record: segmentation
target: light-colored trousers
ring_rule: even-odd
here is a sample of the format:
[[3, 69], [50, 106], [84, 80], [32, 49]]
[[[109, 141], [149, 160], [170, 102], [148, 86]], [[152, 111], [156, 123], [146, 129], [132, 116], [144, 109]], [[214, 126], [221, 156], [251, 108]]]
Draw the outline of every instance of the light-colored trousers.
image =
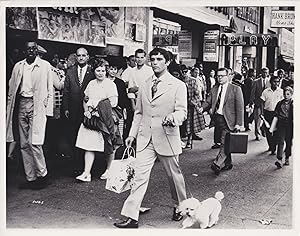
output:
[[154, 149], [152, 141], [150, 141], [147, 147], [143, 150], [141, 152], [137, 152], [135, 164], [135, 172], [134, 183], [130, 194], [124, 203], [121, 213], [123, 215], [131, 218], [138, 221], [139, 215], [139, 210], [148, 186], [151, 171], [157, 157], [158, 157], [161, 163], [162, 163], [167, 174], [172, 197], [175, 206], [187, 198], [185, 185], [184, 178], [178, 164], [178, 155], [174, 156], [164, 156], [157, 154]]
[[21, 97], [19, 107], [19, 124], [20, 142], [21, 152], [23, 160], [26, 177], [27, 181], [33, 181], [37, 179], [37, 177], [43, 177], [47, 175], [47, 171], [45, 159], [42, 148], [42, 145], [32, 145], [32, 134], [33, 112], [34, 108], [33, 103], [33, 98], [27, 98]]

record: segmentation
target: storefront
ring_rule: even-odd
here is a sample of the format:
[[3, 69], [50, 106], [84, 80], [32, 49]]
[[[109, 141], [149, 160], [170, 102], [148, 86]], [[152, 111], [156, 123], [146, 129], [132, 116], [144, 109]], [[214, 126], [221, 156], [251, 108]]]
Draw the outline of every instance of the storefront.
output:
[[146, 30], [147, 26], [149, 9], [144, 7], [49, 7], [45, 8], [35, 7], [15, 7], [6, 9], [7, 29], [6, 37], [7, 49], [7, 56], [9, 57], [11, 52], [16, 48], [21, 51], [25, 41], [30, 40], [36, 40], [38, 44], [48, 51], [44, 58], [50, 61], [56, 53], [62, 59], [75, 52], [78, 47], [86, 47], [89, 52], [91, 57], [98, 56], [103, 57], [112, 56], [119, 57], [128, 56], [133, 53], [137, 48], [141, 48], [145, 49], [147, 45], [147, 39]]

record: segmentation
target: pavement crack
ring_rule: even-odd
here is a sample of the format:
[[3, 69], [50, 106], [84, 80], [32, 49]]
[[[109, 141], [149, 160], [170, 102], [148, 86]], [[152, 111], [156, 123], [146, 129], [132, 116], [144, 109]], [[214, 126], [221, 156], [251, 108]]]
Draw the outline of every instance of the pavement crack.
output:
[[292, 186], [291, 186], [278, 198], [266, 212], [262, 215], [262, 220], [266, 214], [267, 216], [268, 211], [269, 213], [271, 209], [285, 196], [288, 192], [289, 191], [292, 189]]

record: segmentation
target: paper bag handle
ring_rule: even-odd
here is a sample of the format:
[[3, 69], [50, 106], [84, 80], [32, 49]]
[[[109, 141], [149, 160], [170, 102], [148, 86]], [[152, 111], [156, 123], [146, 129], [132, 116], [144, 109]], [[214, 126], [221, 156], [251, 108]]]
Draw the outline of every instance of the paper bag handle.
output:
[[131, 156], [132, 152], [134, 154], [132, 155], [135, 159], [136, 158], [135, 153], [135, 149], [134, 151], [133, 147], [129, 146], [127, 146], [124, 151], [122, 156], [122, 160], [121, 158], [122, 161], [127, 153], [128, 157]]

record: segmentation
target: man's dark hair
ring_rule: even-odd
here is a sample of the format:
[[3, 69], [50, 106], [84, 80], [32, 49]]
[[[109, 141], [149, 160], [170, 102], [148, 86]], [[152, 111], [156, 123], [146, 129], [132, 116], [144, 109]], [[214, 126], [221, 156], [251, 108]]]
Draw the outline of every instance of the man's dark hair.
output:
[[228, 71], [229, 72], [227, 68], [220, 68], [216, 71], [225, 71], [226, 73], [226, 75], [228, 75]]
[[167, 52], [165, 49], [161, 48], [155, 48], [150, 52], [149, 56], [150, 54], [150, 59], [153, 55], [157, 55], [159, 54], [163, 55], [164, 59], [165, 57], [166, 62], [170, 61], [168, 50]]
[[139, 53], [144, 53], [144, 56], [146, 56], [146, 52], [142, 49], [137, 49], [135, 52], [135, 56]]

